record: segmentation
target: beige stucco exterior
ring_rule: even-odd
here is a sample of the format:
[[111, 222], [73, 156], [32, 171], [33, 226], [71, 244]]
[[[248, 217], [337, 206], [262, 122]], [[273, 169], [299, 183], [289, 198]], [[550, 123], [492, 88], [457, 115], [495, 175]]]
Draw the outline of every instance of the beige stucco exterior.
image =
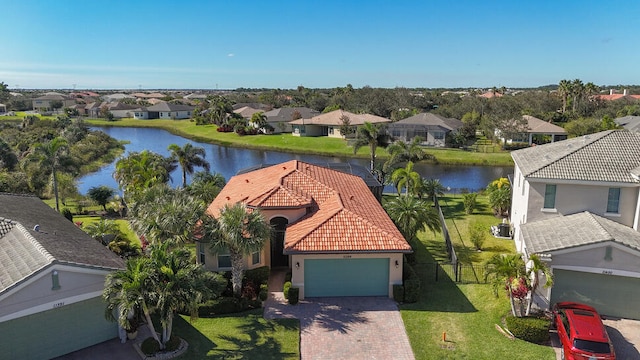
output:
[[402, 274], [403, 254], [399, 253], [362, 253], [360, 254], [354, 253], [348, 254], [319, 254], [291, 255], [292, 271], [292, 286], [300, 288], [299, 293], [300, 299], [304, 299], [305, 295], [304, 294], [304, 264], [306, 259], [341, 259], [348, 258], [352, 259], [365, 258], [389, 258], [389, 289], [388, 296], [393, 298], [393, 284], [402, 284]]
[[[108, 271], [60, 265], [55, 265], [45, 268], [23, 283], [0, 298], [0, 322], [67, 305], [91, 298], [101, 296]], [[53, 289], [54, 272], [57, 272], [59, 288]]]

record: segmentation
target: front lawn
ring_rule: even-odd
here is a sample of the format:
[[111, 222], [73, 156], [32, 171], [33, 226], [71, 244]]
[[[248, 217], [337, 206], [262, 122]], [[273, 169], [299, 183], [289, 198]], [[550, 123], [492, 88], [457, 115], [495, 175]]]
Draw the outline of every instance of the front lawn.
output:
[[262, 316], [262, 310], [258, 309], [242, 313], [206, 318], [199, 318], [190, 324], [188, 315], [175, 318], [173, 333], [185, 339], [189, 344], [187, 352], [179, 358], [183, 359], [209, 359], [213, 358], [236, 359], [300, 359], [299, 344], [299, 321], [295, 319], [287, 319], [265, 320]]
[[[435, 261], [446, 262], [448, 258], [441, 233], [420, 233], [419, 243], [413, 245], [417, 262], [414, 268], [421, 278], [421, 294], [418, 303], [401, 305], [400, 309], [413, 351], [417, 359], [555, 359], [555, 353], [551, 347], [538, 345], [519, 340], [510, 340], [496, 330], [495, 324], [502, 324], [501, 319], [511, 310], [505, 293], [500, 293], [498, 299], [494, 295], [490, 284], [457, 284], [440, 271], [437, 282], [435, 278]], [[480, 265], [495, 253], [514, 253], [513, 241], [493, 238], [489, 231], [489, 226], [500, 223], [500, 219], [494, 217], [488, 206], [486, 197], [478, 196], [480, 205], [472, 216], [464, 214], [461, 195], [448, 195], [439, 202], [443, 209], [455, 248], [462, 263]], [[486, 241], [483, 252], [473, 250], [467, 234], [467, 224], [474, 221], [486, 225], [487, 233]], [[446, 341], [441, 340], [446, 331]]]

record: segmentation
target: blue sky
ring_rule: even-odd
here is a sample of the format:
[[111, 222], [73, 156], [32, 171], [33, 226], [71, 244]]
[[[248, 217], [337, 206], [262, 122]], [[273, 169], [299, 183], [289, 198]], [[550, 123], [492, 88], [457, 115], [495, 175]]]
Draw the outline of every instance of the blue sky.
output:
[[310, 88], [330, 88], [344, 85], [382, 87], [536, 87], [576, 78], [599, 85], [640, 84], [640, 1], [465, 1], [374, 1], [304, 1], [215, 1], [55, 0], [0, 0], [2, 27], [0, 34], [0, 80], [14, 88], [76, 88], [81, 89], [234, 88], [294, 88], [300, 85]]

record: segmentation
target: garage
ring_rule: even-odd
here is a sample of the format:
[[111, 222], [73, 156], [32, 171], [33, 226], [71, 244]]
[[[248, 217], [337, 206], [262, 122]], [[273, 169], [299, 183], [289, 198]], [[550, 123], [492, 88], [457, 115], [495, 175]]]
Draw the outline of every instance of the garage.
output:
[[640, 278], [627, 277], [558, 269], [554, 269], [554, 284], [551, 293], [551, 304], [561, 301], [574, 301], [584, 303], [595, 307], [600, 314], [617, 317], [636, 319], [640, 319], [640, 306], [636, 300], [640, 298]]
[[350, 258], [346, 259], [304, 259], [304, 271], [305, 297], [371, 296], [389, 296], [389, 258]]
[[68, 305], [62, 305], [58, 308], [8, 321], [0, 323], [0, 336], [4, 345], [0, 347], [0, 359], [47, 359], [65, 354], [117, 337], [117, 324], [106, 320], [104, 316], [105, 306], [101, 298], [99, 297]]

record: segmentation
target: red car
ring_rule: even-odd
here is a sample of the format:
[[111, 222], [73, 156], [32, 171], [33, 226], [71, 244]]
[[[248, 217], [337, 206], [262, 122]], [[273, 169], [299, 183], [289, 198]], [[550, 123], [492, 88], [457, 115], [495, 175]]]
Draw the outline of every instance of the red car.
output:
[[560, 302], [553, 306], [553, 324], [557, 330], [558, 336], [562, 345], [561, 358], [569, 360], [597, 360], [615, 360], [615, 353], [609, 337], [598, 313], [593, 307], [575, 302]]

